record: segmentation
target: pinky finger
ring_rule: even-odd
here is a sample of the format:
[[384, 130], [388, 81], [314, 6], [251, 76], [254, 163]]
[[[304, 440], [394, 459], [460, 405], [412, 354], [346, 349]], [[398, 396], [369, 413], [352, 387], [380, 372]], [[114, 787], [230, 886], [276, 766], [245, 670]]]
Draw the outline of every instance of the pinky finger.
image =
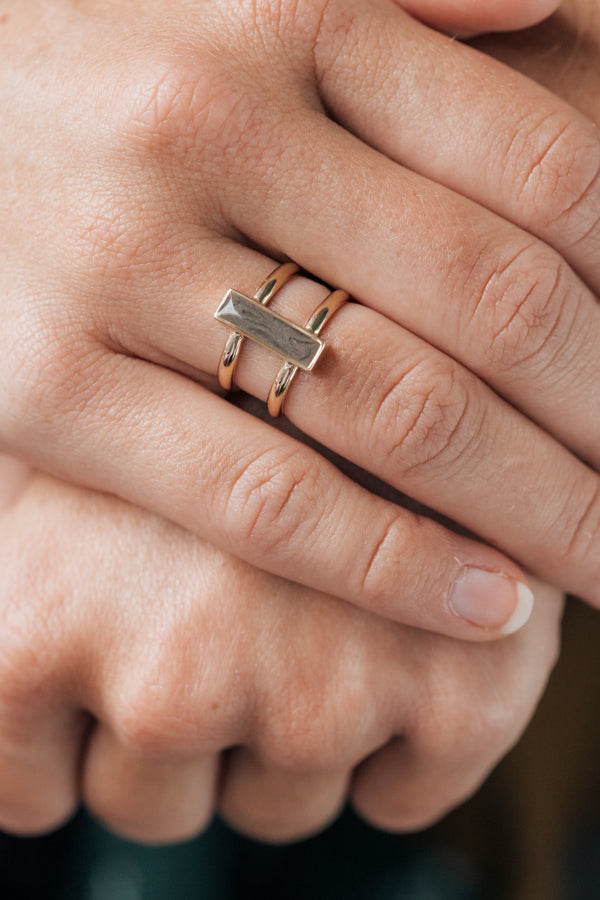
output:
[[356, 772], [351, 792], [352, 805], [359, 816], [376, 827], [395, 832], [413, 832], [432, 825], [446, 813], [470, 796], [476, 789], [487, 773], [487, 766], [474, 771], [468, 764], [454, 769], [431, 765], [431, 760], [422, 757], [400, 738], [396, 738], [361, 765]]

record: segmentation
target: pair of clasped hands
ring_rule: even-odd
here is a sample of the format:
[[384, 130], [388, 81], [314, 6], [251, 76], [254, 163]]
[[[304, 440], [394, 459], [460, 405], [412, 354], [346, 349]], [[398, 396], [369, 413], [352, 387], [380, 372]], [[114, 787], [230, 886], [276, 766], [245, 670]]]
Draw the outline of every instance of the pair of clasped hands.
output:
[[[152, 0], [0, 0], [0, 447], [4, 450], [0, 531], [0, 828], [25, 835], [58, 827], [82, 800], [110, 829], [139, 841], [171, 842], [200, 832], [216, 810], [238, 830], [265, 840], [296, 839], [326, 826], [348, 799], [366, 820], [397, 831], [425, 826], [470, 794], [519, 736], [539, 698], [557, 653], [563, 591], [600, 606], [600, 310], [600, 139], [596, 126], [569, 104], [517, 72], [448, 35], [522, 28], [553, 12], [555, 1], [393, 0]], [[280, 362], [249, 340], [242, 349], [232, 403], [218, 391], [215, 373], [228, 334], [212, 316], [228, 287], [250, 294], [284, 258], [353, 295], [322, 334], [329, 346], [313, 374], [300, 374], [289, 391], [284, 428], [251, 411], [252, 396], [264, 400]], [[326, 290], [305, 276], [292, 279], [272, 302], [277, 312], [303, 323]]]

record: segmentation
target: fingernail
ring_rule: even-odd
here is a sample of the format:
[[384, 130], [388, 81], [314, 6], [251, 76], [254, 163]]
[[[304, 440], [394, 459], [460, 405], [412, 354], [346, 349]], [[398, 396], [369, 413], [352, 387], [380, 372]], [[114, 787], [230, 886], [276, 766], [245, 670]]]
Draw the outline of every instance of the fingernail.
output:
[[519, 630], [529, 619], [533, 606], [533, 594], [528, 586], [501, 574], [471, 567], [465, 567], [455, 582], [450, 595], [449, 605], [458, 616], [478, 626], [494, 630], [503, 635], [509, 635]]

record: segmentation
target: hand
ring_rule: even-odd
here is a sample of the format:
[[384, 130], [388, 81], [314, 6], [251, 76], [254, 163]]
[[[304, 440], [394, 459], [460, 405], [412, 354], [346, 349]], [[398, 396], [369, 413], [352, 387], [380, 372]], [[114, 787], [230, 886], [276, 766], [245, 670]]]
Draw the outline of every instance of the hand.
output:
[[0, 519], [0, 828], [27, 835], [54, 828], [70, 815], [81, 799], [114, 831], [139, 841], [166, 842], [191, 836], [203, 828], [216, 808], [236, 829], [265, 840], [288, 840], [316, 831], [332, 819], [348, 795], [361, 816], [381, 827], [397, 830], [421, 828], [468, 795], [517, 738], [533, 710], [557, 653], [561, 600], [557, 591], [539, 587], [532, 623], [506, 641], [475, 646], [392, 624], [336, 599], [265, 574], [208, 546], [179, 528], [118, 500], [33, 475]]
[[[500, 65], [422, 26], [386, 0], [295, 4], [262, 3], [260, 22], [251, 18], [255, 5], [231, 0], [205, 5], [165, 2], [4, 2], [0, 41], [0, 197], [3, 354], [0, 364], [0, 433], [3, 447], [65, 478], [107, 490], [164, 515], [255, 565], [400, 621], [467, 639], [485, 640], [519, 627], [529, 611], [523, 573], [494, 548], [460, 537], [353, 484], [317, 452], [247, 415], [197, 383], [216, 371], [227, 331], [211, 317], [228, 286], [251, 293], [280, 257], [290, 256], [324, 280], [342, 284], [362, 303], [345, 305], [327, 328], [328, 352], [314, 374], [297, 378], [287, 401], [287, 415], [303, 432], [460, 524], [551, 581], [600, 603], [600, 480], [578, 457], [598, 466], [599, 317], [595, 297], [564, 260], [597, 288], [598, 135], [595, 128], [561, 101]], [[246, 343], [237, 375], [243, 391], [265, 397], [277, 367], [267, 353]], [[301, 322], [323, 296], [310, 280], [295, 280], [273, 302], [280, 311]]]

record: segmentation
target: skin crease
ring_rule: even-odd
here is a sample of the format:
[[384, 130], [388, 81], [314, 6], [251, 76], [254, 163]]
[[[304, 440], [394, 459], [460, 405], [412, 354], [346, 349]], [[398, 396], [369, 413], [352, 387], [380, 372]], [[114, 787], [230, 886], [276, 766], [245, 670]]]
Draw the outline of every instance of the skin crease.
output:
[[[6, 827], [35, 832], [65, 815], [77, 797], [73, 752], [88, 721], [73, 710], [88, 709], [100, 720], [89, 740], [82, 782], [86, 800], [116, 830], [145, 840], [170, 840], [198, 829], [211, 809], [214, 759], [193, 767], [184, 750], [195, 739], [209, 754], [238, 739], [251, 749], [229, 755], [222, 795], [216, 800], [233, 824], [257, 836], [284, 839], [318, 827], [335, 812], [352, 768], [371, 740], [376, 747], [401, 732], [404, 744], [391, 743], [358, 770], [350, 793], [365, 817], [385, 827], [400, 828], [423, 824], [470, 791], [497, 757], [516, 739], [539, 695], [555, 654], [560, 603], [557, 593], [541, 587], [533, 620], [521, 633], [499, 644], [473, 647], [389, 624], [333, 600], [282, 582], [226, 557], [176, 528], [115, 499], [60, 485], [43, 476], [27, 476], [8, 460], [13, 487], [6, 497], [2, 529], [4, 620], [2, 704], [6, 780], [2, 786]], [[144, 672], [146, 685], [196, 684], [190, 672], [202, 668], [201, 691], [178, 698], [177, 714], [173, 714], [173, 690], [152, 703], [150, 693], [118, 678], [133, 669], [132, 658], [148, 663], [148, 648], [157, 648]], [[19, 787], [37, 776], [49, 808], [29, 810], [21, 792], [7, 803], [11, 780]], [[315, 787], [312, 809], [299, 811], [301, 821], [286, 821], [276, 797], [310, 794]], [[241, 660], [235, 686], [227, 672], [205, 662], [225, 657]], [[211, 709], [216, 720], [198, 736], [194, 713]], [[174, 785], [148, 801], [144, 788], [149, 782]], [[22, 752], [34, 733], [43, 736], [39, 754]], [[317, 709], [322, 747], [307, 732]], [[494, 46], [517, 64], [525, 58], [501, 42]], [[336, 634], [344, 652], [332, 655], [329, 634]], [[50, 703], [59, 730], [40, 713]], [[257, 822], [255, 797], [269, 798]], [[168, 820], [175, 796], [183, 818]], [[315, 809], [315, 795], [327, 799], [327, 809]], [[345, 760], [345, 769], [332, 775], [333, 761]], [[128, 783], [137, 802], [123, 803]], [[467, 785], [455, 774], [469, 765]], [[53, 763], [52, 778], [43, 769], [44, 757]], [[60, 743], [67, 733], [73, 738], [68, 748]], [[236, 601], [223, 608], [223, 593]], [[343, 729], [332, 742], [331, 726]], [[573, 65], [569, 46], [563, 56]], [[425, 795], [433, 808], [422, 808]], [[191, 796], [191, 810], [181, 800]], [[289, 633], [298, 638], [290, 648]], [[294, 781], [294, 768], [304, 776]]]

